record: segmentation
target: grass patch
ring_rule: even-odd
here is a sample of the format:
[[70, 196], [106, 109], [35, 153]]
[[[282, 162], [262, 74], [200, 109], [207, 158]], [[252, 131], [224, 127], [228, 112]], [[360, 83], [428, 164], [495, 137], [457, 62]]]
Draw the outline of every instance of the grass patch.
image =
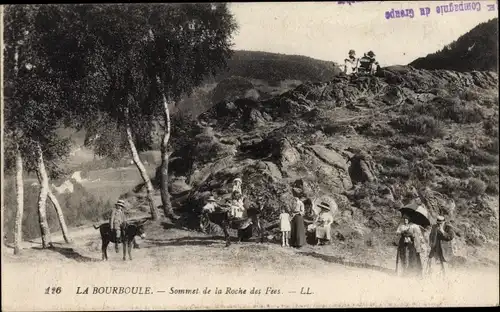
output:
[[392, 120], [392, 121], [388, 124], [397, 129], [403, 134], [409, 134], [418, 135], [430, 138], [439, 138], [444, 136], [444, 132], [443, 125], [440, 121], [430, 116], [416, 114], [407, 115], [401, 116]]
[[[96, 197], [89, 193], [80, 185], [76, 184], [73, 193], [69, 194], [57, 195], [59, 203], [62, 209], [67, 226], [77, 226], [82, 225], [89, 221], [94, 222], [107, 219], [113, 206], [109, 201], [105, 201]], [[38, 217], [38, 205], [39, 187], [25, 183], [24, 190], [24, 210], [22, 226], [23, 239], [32, 239], [40, 236], [40, 229]], [[16, 194], [14, 182], [12, 178], [6, 178], [3, 185], [5, 202], [4, 227], [8, 242], [13, 242], [13, 237], [14, 225], [17, 206], [16, 203]], [[49, 199], [47, 202], [47, 218], [51, 232], [61, 231], [56, 212]]]
[[452, 121], [461, 124], [474, 123], [481, 122], [484, 118], [484, 114], [480, 107], [472, 105], [473, 102], [464, 102], [457, 98], [449, 98], [437, 97], [428, 103], [415, 105], [411, 108], [411, 112], [419, 114], [425, 114], [433, 117], [439, 120], [446, 121]]

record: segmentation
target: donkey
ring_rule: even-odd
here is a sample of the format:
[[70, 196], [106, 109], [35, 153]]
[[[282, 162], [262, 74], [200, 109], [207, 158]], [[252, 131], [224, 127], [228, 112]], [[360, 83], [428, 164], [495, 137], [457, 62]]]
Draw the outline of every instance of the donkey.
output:
[[[132, 260], [131, 252], [132, 244], [135, 240], [135, 236], [139, 236], [144, 239], [146, 236], [144, 229], [144, 225], [146, 221], [143, 221], [138, 223], [130, 223], [125, 226], [122, 230], [121, 241], [123, 244], [123, 260], [126, 261], [127, 248], [128, 250], [129, 260]], [[94, 228], [100, 230], [100, 232], [102, 243], [102, 260], [108, 260], [107, 249], [109, 242], [117, 243], [115, 234], [111, 230], [109, 223], [104, 223], [99, 226], [94, 225]]]
[[226, 247], [231, 246], [230, 237], [228, 229], [230, 228], [238, 230], [238, 243], [247, 240], [245, 239], [252, 235], [247, 233], [255, 227], [258, 229], [261, 243], [264, 241], [264, 232], [261, 226], [260, 217], [261, 210], [254, 208], [250, 208], [246, 210], [247, 214], [247, 218], [241, 219], [235, 219], [230, 216], [230, 212], [226, 209], [210, 212], [212, 211], [203, 210], [200, 218], [200, 228], [202, 232], [205, 232], [209, 222], [216, 224], [222, 228], [225, 237]]

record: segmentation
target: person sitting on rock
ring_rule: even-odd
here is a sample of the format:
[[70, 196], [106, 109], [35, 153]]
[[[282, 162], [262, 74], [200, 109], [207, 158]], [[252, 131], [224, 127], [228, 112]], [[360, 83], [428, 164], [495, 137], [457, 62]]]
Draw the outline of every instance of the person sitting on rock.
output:
[[214, 196], [210, 196], [207, 200], [207, 203], [203, 206], [202, 210], [205, 212], [213, 212], [217, 209], [218, 205], [217, 204]]
[[345, 59], [345, 64], [344, 73], [347, 75], [353, 74], [357, 72], [357, 69], [359, 60], [355, 55], [355, 50], [351, 50], [353, 49], [349, 50], [349, 54], [348, 58]]
[[369, 51], [368, 53], [364, 54], [364, 55], [359, 61], [359, 68], [364, 70], [363, 71], [363, 72], [368, 73], [372, 75], [376, 73], [378, 65], [378, 63], [375, 58], [375, 55], [373, 51]]
[[233, 194], [236, 193], [242, 194], [242, 179], [240, 178], [235, 178], [233, 182], [234, 183], [233, 185], [232, 192]]
[[317, 241], [317, 245], [323, 244], [331, 241], [331, 225], [333, 222], [333, 217], [330, 211], [330, 207], [320, 204], [318, 206], [321, 210], [314, 222], [315, 226], [315, 234]]

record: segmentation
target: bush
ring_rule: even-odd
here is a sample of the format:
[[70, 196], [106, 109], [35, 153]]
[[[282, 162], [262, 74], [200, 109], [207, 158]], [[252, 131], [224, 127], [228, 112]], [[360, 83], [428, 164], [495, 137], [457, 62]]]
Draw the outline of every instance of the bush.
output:
[[[464, 185], [462, 181], [455, 179], [451, 179], [447, 178], [442, 181], [438, 190], [441, 193], [447, 195], [453, 198], [455, 194], [460, 193], [460, 192], [464, 187]], [[458, 207], [458, 202], [457, 205]]]
[[467, 185], [467, 191], [468, 191], [470, 195], [475, 196], [483, 195], [487, 189], [487, 185], [481, 180], [476, 178], [472, 178], [468, 180]]
[[498, 116], [493, 116], [492, 118], [486, 119], [483, 123], [483, 125], [484, 133], [489, 136], [496, 139], [496, 141], [498, 141], [499, 131], [498, 129], [499, 125], [498, 120]]
[[403, 165], [407, 163], [406, 159], [402, 157], [393, 155], [386, 155], [379, 158], [378, 161], [380, 163], [384, 166], [394, 167], [397, 166]]
[[[480, 165], [497, 164], [498, 162], [498, 157], [492, 155], [486, 151], [479, 148], [471, 142], [468, 142], [460, 145], [453, 143], [449, 144], [448, 146], [458, 151], [457, 153], [462, 153], [468, 157], [470, 164], [476, 165]], [[485, 147], [489, 147], [487, 144]]]
[[420, 135], [433, 138], [437, 137], [441, 137], [444, 135], [444, 131], [442, 123], [430, 116], [412, 114], [412, 115], [401, 116], [390, 122], [390, 125], [400, 130], [401, 133], [406, 134], [413, 134]]
[[424, 114], [429, 115], [439, 120], [447, 121], [451, 121], [462, 124], [479, 122], [483, 120], [484, 116], [481, 108], [476, 106], [471, 108], [467, 106], [467, 102], [463, 102], [456, 98], [449, 98], [437, 97], [430, 102], [423, 104], [419, 104], [415, 105], [411, 108], [411, 112], [419, 114]]
[[470, 160], [468, 156], [467, 155], [456, 150], [455, 149], [447, 148], [444, 154], [440, 154], [435, 161], [436, 164], [445, 165], [461, 168], [466, 168], [469, 166]]
[[404, 180], [408, 180], [412, 175], [412, 174], [408, 165], [403, 165], [393, 168], [388, 168], [383, 170], [382, 173], [390, 177], [399, 178]]

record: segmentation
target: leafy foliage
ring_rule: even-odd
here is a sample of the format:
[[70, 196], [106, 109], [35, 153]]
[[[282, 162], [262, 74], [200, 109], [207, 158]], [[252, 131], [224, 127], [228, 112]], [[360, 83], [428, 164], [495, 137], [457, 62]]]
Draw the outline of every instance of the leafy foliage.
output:
[[[44, 22], [43, 15], [44, 7], [36, 5], [32, 6], [6, 6], [5, 15], [5, 98], [5, 130], [8, 135], [7, 139], [13, 141], [7, 144], [13, 147], [18, 146], [26, 163], [25, 168], [29, 171], [34, 171], [36, 162], [35, 146], [40, 144], [50, 173], [55, 176], [59, 173], [58, 164], [69, 152], [69, 140], [59, 138], [55, 132], [66, 117], [68, 104], [63, 96], [64, 92], [70, 85], [66, 70], [50, 67], [49, 39], [53, 34], [37, 27]], [[8, 161], [7, 165], [12, 165], [12, 161]]]

